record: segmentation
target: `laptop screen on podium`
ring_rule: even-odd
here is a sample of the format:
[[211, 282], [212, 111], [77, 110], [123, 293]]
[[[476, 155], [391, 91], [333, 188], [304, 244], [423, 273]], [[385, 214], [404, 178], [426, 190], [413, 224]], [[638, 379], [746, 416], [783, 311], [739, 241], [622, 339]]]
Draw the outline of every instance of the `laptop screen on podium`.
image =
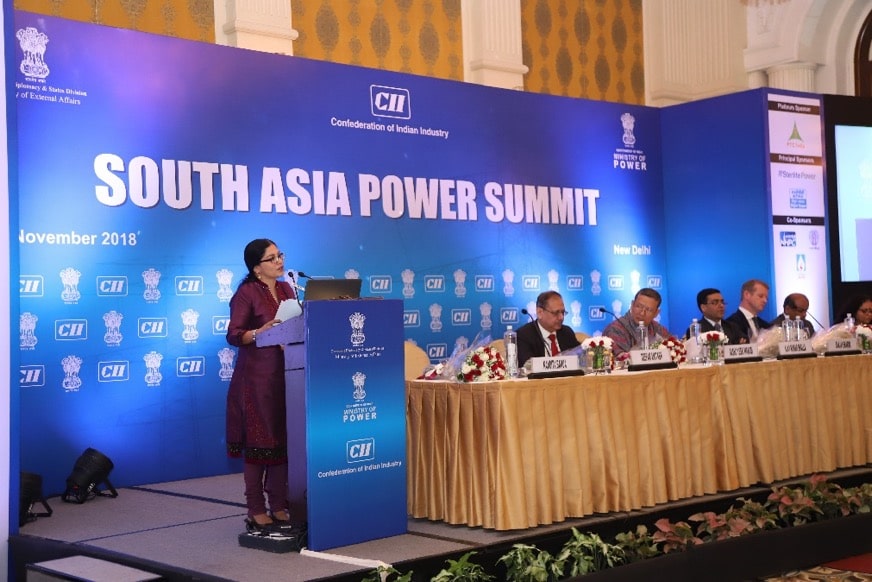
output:
[[318, 300], [348, 298], [360, 298], [362, 279], [309, 279], [304, 290], [304, 299], [308, 301], [311, 300]]

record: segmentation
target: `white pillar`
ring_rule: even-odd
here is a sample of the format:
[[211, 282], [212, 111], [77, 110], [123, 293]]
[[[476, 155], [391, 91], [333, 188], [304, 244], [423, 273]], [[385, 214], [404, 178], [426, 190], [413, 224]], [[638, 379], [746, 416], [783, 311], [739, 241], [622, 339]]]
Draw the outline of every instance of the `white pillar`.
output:
[[522, 53], [522, 41], [520, 0], [462, 0], [462, 15], [464, 70], [464, 81], [495, 87], [511, 89], [523, 89], [523, 78], [529, 69], [523, 64]]
[[816, 86], [815, 77], [817, 65], [813, 63], [795, 62], [771, 67], [766, 70], [769, 81], [769, 87], [773, 88], [806, 92], [816, 92]]
[[272, 53], [293, 55], [293, 42], [298, 36], [298, 32], [291, 27], [291, 0], [215, 0], [214, 6], [216, 43], [220, 44]]

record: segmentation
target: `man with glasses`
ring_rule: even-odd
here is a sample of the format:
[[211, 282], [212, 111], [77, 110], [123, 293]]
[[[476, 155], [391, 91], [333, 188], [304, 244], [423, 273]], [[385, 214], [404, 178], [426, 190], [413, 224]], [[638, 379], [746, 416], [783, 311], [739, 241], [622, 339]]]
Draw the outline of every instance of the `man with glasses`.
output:
[[537, 319], [522, 326], [517, 330], [518, 350], [518, 363], [522, 366], [529, 358], [534, 357], [554, 356], [565, 350], [578, 346], [580, 343], [571, 328], [563, 324], [564, 318], [567, 313], [562, 296], [557, 291], [547, 291], [540, 294], [537, 298], [536, 305]]
[[810, 303], [808, 297], [801, 293], [792, 293], [785, 298], [783, 304], [783, 313], [770, 323], [771, 327], [780, 327], [786, 316], [792, 321], [799, 318], [807, 338], [811, 338], [814, 333], [814, 327], [806, 318]]
[[634, 347], [641, 346], [639, 327], [640, 321], [647, 330], [649, 345], [664, 340], [672, 335], [664, 326], [654, 320], [660, 312], [661, 296], [656, 290], [649, 288], [643, 288], [636, 293], [629, 310], [625, 314], [608, 325], [602, 333], [613, 340], [613, 352], [616, 358], [626, 354]]
[[[724, 319], [726, 303], [720, 291], [714, 288], [706, 288], [697, 293], [697, 305], [703, 316], [700, 322], [701, 332], [720, 331], [726, 335], [730, 344], [743, 343], [744, 336], [741, 330], [732, 322]], [[689, 328], [684, 337], [689, 337]]]

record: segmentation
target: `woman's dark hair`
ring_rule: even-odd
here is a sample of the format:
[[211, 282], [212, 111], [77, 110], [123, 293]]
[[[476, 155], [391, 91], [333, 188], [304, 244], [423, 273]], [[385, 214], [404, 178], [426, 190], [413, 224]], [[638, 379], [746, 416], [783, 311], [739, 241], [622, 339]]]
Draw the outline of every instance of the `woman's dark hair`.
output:
[[840, 311], [836, 313], [833, 323], [843, 322], [849, 312], [855, 316], [860, 306], [867, 302], [872, 302], [872, 295], [863, 293], [852, 296], [842, 307]]
[[246, 283], [257, 279], [254, 269], [262, 260], [266, 249], [275, 244], [272, 240], [264, 238], [253, 240], [247, 244], [244, 250], [244, 261], [248, 271], [247, 275], [243, 278], [239, 285], [240, 286]]

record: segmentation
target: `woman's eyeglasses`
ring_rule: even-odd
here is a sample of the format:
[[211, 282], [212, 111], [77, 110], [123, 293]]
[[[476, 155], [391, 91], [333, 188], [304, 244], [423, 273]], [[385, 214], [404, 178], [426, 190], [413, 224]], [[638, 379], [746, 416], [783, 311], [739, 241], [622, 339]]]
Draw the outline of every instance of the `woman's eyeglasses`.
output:
[[260, 261], [260, 263], [268, 262], [272, 262], [274, 264], [278, 264], [284, 260], [285, 254], [281, 252], [274, 256], [265, 258]]

